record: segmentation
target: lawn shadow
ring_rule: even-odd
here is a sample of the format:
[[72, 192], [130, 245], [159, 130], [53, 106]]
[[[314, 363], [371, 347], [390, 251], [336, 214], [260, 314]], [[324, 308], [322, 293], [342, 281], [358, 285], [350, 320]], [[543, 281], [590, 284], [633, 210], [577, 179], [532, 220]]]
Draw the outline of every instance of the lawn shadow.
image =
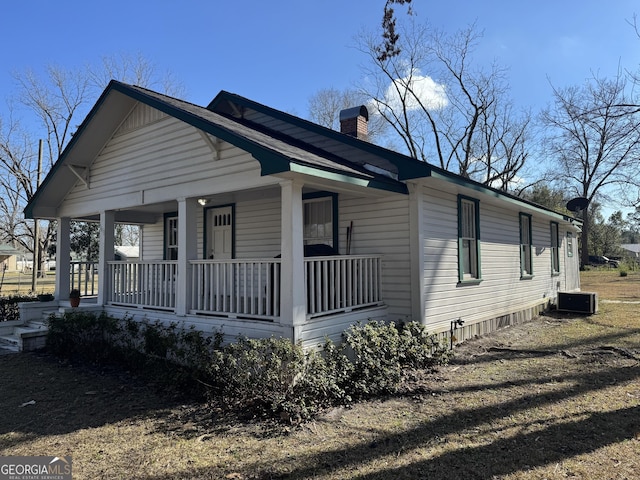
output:
[[[608, 329], [612, 328], [618, 331], [590, 337], [548, 345], [543, 348], [537, 348], [505, 347], [493, 345], [487, 346], [477, 342], [477, 338], [461, 344], [459, 348], [469, 348], [463, 356], [454, 355], [450, 363], [456, 365], [462, 365], [487, 363], [514, 358], [531, 358], [558, 355], [558, 354], [568, 356], [579, 355], [587, 348], [594, 348], [611, 344], [634, 335], [640, 335], [640, 328], [621, 327], [598, 323], [591, 318], [577, 317], [573, 319]], [[632, 347], [640, 351], [640, 342]], [[494, 337], [490, 335], [483, 337], [492, 341]], [[551, 327], [561, 327], [563, 323], [557, 323]]]
[[42, 352], [0, 356], [0, 364], [2, 391], [0, 398], [0, 435], [12, 433], [0, 441], [0, 448], [10, 448], [29, 438], [48, 435], [60, 435], [87, 428], [93, 428], [127, 419], [155, 417], [172, 408], [185, 402], [184, 398], [156, 388], [146, 381], [116, 367], [100, 366], [82, 366], [74, 365]]
[[[430, 478], [447, 478], [484, 479], [524, 471], [559, 462], [577, 455], [590, 453], [600, 448], [621, 442], [640, 438], [640, 404], [605, 412], [594, 411], [548, 420], [534, 418], [517, 426], [523, 432], [508, 438], [499, 430], [493, 432], [495, 440], [488, 444], [452, 450], [429, 456], [428, 449], [438, 450], [437, 446], [448, 436], [456, 433], [464, 435], [471, 430], [485, 426], [500, 418], [518, 415], [528, 409], [533, 410], [596, 392], [602, 389], [640, 379], [640, 366], [617, 368], [608, 368], [596, 373], [569, 374], [553, 378], [559, 382], [570, 382], [565, 388], [513, 398], [498, 405], [493, 404], [471, 409], [456, 409], [412, 429], [392, 434], [381, 433], [373, 443], [369, 440], [358, 445], [307, 455], [293, 455], [296, 464], [287, 465], [288, 474], [279, 474], [272, 464], [286, 462], [286, 458], [257, 462], [243, 468], [230, 466], [233, 478], [278, 479], [305, 479], [351, 471], [363, 464], [377, 461], [381, 464], [387, 459], [400, 459], [400, 462], [388, 461], [390, 466], [372, 473], [348, 477], [370, 480]], [[172, 478], [210, 478], [211, 469], [200, 468], [164, 476], [139, 476], [145, 480], [162, 480]], [[401, 467], [391, 466], [401, 462], [404, 455], [411, 455], [416, 450], [422, 450], [422, 459]], [[499, 388], [500, 385], [484, 385], [477, 388]]]

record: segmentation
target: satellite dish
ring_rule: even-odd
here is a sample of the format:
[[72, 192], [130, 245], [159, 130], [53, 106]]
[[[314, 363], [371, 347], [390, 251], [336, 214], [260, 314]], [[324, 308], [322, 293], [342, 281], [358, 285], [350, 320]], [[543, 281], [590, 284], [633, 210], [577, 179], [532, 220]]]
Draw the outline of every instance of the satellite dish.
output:
[[570, 200], [567, 202], [566, 207], [569, 211], [577, 213], [586, 209], [589, 203], [589, 199], [582, 197], [578, 197]]

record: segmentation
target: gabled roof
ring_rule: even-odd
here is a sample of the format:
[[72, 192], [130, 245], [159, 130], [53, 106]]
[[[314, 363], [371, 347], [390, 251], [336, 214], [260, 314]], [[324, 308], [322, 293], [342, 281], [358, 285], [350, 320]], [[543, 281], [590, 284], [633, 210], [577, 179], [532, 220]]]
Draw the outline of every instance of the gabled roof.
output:
[[[383, 189], [403, 193], [407, 192], [406, 184], [368, 170], [357, 164], [326, 151], [301, 144], [296, 140], [280, 135], [275, 136], [264, 130], [202, 107], [140, 87], [129, 85], [112, 80], [44, 180], [41, 186], [25, 208], [26, 218], [33, 218], [35, 204], [58, 205], [99, 152], [119, 125], [134, 107], [137, 102], [141, 102], [251, 153], [260, 162], [263, 175], [292, 171], [311, 172], [358, 182], [369, 187]], [[63, 166], [69, 167], [76, 175], [60, 175]], [[55, 188], [51, 185], [55, 176]]]
[[[29, 218], [45, 216], [49, 205], [54, 210], [82, 176], [121, 123], [139, 101], [248, 152], [261, 164], [261, 173], [265, 175], [294, 171], [324, 176], [371, 187], [407, 194], [406, 180], [433, 177], [561, 218], [567, 217], [504, 192], [494, 189], [418, 160], [338, 132], [225, 91], [220, 92], [206, 108], [140, 87], [125, 84], [114, 80], [110, 82], [25, 209], [25, 215]], [[61, 172], [66, 165], [74, 173], [65, 175]]]
[[207, 108], [215, 112], [255, 125], [259, 125], [264, 129], [282, 134], [310, 146], [326, 151], [363, 167], [372, 166], [386, 171], [399, 180], [428, 177], [434, 167], [427, 163], [411, 158], [399, 153], [336, 131], [264, 105], [232, 93], [221, 91], [211, 102]]

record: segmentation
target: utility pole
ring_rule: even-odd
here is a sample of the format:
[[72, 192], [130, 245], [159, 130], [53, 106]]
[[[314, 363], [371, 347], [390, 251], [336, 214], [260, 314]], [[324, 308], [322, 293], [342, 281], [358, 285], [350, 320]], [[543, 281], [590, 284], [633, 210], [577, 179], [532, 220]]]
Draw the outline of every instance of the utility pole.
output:
[[[37, 281], [40, 265], [39, 256], [40, 258], [39, 243], [39, 221], [36, 217], [34, 220], [34, 243], [33, 250], [32, 273], [32, 282], [31, 289], [35, 294], [37, 291]], [[43, 140], [40, 138], [39, 143], [36, 190], [40, 186], [42, 165], [43, 147]]]

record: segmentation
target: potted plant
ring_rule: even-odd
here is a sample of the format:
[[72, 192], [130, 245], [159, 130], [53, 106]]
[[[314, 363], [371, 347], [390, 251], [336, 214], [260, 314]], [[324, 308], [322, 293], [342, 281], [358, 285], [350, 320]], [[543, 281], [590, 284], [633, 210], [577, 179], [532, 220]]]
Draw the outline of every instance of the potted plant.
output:
[[80, 291], [77, 289], [72, 289], [69, 294], [69, 300], [72, 308], [73, 307], [78, 307], [78, 306], [80, 302]]
[[41, 293], [43, 294], [38, 294], [37, 297], [40, 302], [47, 302], [52, 301], [54, 300], [54, 296], [52, 294], [48, 293]]

